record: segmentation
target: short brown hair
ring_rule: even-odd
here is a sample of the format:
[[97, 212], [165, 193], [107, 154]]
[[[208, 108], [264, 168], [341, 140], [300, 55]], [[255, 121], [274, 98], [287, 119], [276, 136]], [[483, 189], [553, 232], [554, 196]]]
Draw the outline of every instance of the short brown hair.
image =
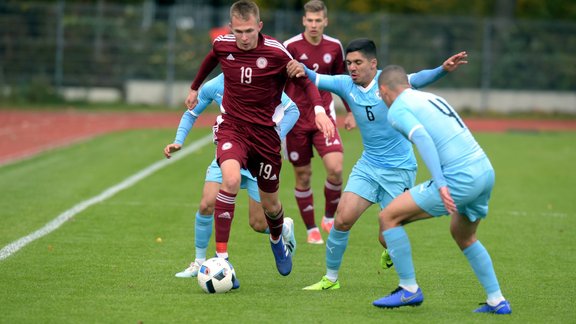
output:
[[241, 0], [234, 3], [230, 8], [230, 18], [235, 17], [240, 18], [243, 20], [249, 20], [250, 16], [254, 16], [257, 22], [261, 21], [260, 20], [259, 9], [256, 3], [246, 0]]
[[309, 0], [304, 6], [304, 11], [305, 13], [310, 12], [314, 13], [322, 11], [323, 12], [325, 17], [327, 17], [327, 8], [322, 0]]
[[383, 68], [378, 80], [379, 85], [383, 84], [392, 90], [396, 90], [397, 88], [401, 86], [405, 87], [409, 87], [409, 83], [407, 75], [405, 71], [401, 66], [397, 65], [389, 65]]

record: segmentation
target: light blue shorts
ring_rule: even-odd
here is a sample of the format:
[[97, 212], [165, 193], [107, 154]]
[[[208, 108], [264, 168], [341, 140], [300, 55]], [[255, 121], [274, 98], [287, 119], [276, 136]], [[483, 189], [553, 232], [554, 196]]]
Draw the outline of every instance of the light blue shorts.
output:
[[[248, 191], [250, 198], [257, 202], [260, 202], [259, 190], [258, 189], [257, 180], [251, 175], [249, 171], [245, 169], [241, 169], [241, 184], [240, 188]], [[207, 169], [205, 180], [205, 182], [213, 182], [222, 183], [222, 172], [215, 159], [214, 159]]]
[[[462, 168], [458, 168], [457, 172], [450, 172], [450, 169], [446, 170], [444, 175], [446, 179], [450, 193], [456, 204], [459, 213], [467, 216], [471, 222], [485, 218], [488, 212], [488, 205], [495, 180], [495, 173], [488, 159], [484, 159], [468, 165]], [[439, 191], [434, 183], [429, 180], [410, 189], [410, 192], [417, 205], [429, 214], [436, 217], [448, 214], [440, 197]]]
[[391, 202], [394, 198], [410, 188], [414, 185], [416, 174], [416, 170], [393, 169], [385, 168], [377, 168], [367, 162], [361, 158], [354, 166], [349, 177], [344, 191], [354, 193], [367, 200], [373, 203], [379, 203], [382, 209]]

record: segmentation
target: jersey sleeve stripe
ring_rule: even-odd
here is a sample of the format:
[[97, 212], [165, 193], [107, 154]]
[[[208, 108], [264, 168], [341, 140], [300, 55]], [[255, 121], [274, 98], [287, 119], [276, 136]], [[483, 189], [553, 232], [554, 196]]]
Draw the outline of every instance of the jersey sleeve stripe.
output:
[[323, 37], [325, 40], [333, 42], [339, 44], [342, 48], [341, 41], [336, 38], [329, 36], [324, 34]]
[[408, 139], [411, 140], [412, 140], [412, 136], [414, 132], [418, 129], [423, 128], [423, 125], [419, 124], [420, 125], [417, 125], [411, 129], [408, 135]]
[[292, 57], [291, 55], [281, 43], [275, 40], [267, 39], [264, 40], [264, 45], [267, 46], [277, 48], [281, 50], [285, 53], [288, 54], [286, 55], [292, 59]]
[[235, 42], [236, 40], [234, 35], [232, 34], [229, 34], [225, 35], [221, 35], [215, 38], [214, 43], [222, 41], [227, 42]]
[[283, 43], [285, 47], [286, 47], [292, 43], [302, 40], [302, 34], [298, 34], [290, 38]]

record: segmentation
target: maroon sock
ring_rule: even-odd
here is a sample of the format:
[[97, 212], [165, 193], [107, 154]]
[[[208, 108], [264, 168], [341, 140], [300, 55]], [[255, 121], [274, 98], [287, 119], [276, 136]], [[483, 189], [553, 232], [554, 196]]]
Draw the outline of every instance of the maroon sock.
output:
[[294, 192], [296, 200], [301, 216], [306, 227], [308, 229], [316, 227], [315, 221], [313, 195], [311, 188], [306, 189], [302, 190], [295, 188]]
[[280, 210], [273, 218], [267, 213], [265, 213], [266, 217], [266, 220], [270, 231], [270, 235], [273, 240], [277, 240], [281, 235], [282, 233], [284, 214], [284, 213], [282, 206]]
[[326, 180], [324, 189], [325, 201], [325, 216], [329, 218], [334, 217], [342, 192], [342, 183], [338, 184], [334, 184]]
[[235, 202], [236, 194], [233, 194], [220, 190], [217, 196], [215, 204], [214, 216], [215, 222], [215, 239], [217, 246], [221, 247], [228, 242], [230, 233], [231, 224], [234, 217]]

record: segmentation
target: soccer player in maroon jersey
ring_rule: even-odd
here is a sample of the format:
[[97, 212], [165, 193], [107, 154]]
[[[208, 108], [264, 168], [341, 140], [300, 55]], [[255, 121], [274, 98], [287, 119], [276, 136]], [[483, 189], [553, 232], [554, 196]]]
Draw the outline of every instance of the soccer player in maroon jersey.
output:
[[[321, 225], [325, 232], [329, 232], [333, 225], [335, 212], [342, 193], [343, 148], [341, 138], [336, 130], [334, 138], [326, 139], [315, 125], [314, 116], [311, 109], [303, 109], [300, 117], [296, 124], [286, 138], [286, 147], [289, 159], [293, 166], [295, 177], [295, 197], [302, 218], [307, 229], [307, 242], [313, 244], [320, 244], [324, 243], [315, 221], [314, 202], [311, 186], [311, 177], [312, 173], [311, 160], [314, 146], [322, 159], [326, 173], [326, 178], [324, 188], [325, 210]], [[302, 21], [304, 32], [294, 36], [283, 43], [293, 57], [317, 73], [333, 75], [346, 73], [343, 55], [343, 48], [340, 41], [323, 33], [324, 29], [328, 24], [327, 8], [321, 0], [310, 0], [304, 6], [304, 14]], [[285, 90], [288, 95], [298, 106], [303, 108], [313, 106], [308, 96], [290, 83]], [[336, 118], [332, 94], [327, 91], [320, 91], [324, 105], [334, 122]], [[347, 129], [355, 127], [355, 121], [345, 101], [343, 101], [348, 112], [345, 123]]]
[[234, 3], [230, 9], [230, 25], [232, 34], [221, 36], [214, 41], [213, 47], [204, 60], [192, 85], [185, 103], [190, 110], [196, 105], [199, 87], [216, 65], [220, 64], [224, 77], [224, 95], [221, 107], [223, 111], [223, 121], [219, 126], [215, 135], [217, 139], [217, 159], [222, 172], [222, 184], [216, 200], [214, 213], [216, 232], [216, 252], [226, 251], [235, 207], [235, 201], [240, 185], [240, 168], [247, 168], [257, 179], [262, 204], [270, 232], [270, 241], [277, 268], [281, 275], [288, 275], [292, 268], [292, 258], [282, 239], [283, 209], [278, 197], [279, 178], [281, 169], [280, 138], [272, 116], [280, 108], [281, 95], [286, 83], [294, 82], [309, 96], [314, 104], [316, 126], [324, 133], [326, 138], [332, 138], [334, 134], [334, 125], [331, 119], [326, 115], [318, 89], [306, 78], [288, 78], [286, 65], [293, 58], [279, 41], [261, 33], [263, 24], [260, 19], [258, 6], [253, 1], [241, 0]]

